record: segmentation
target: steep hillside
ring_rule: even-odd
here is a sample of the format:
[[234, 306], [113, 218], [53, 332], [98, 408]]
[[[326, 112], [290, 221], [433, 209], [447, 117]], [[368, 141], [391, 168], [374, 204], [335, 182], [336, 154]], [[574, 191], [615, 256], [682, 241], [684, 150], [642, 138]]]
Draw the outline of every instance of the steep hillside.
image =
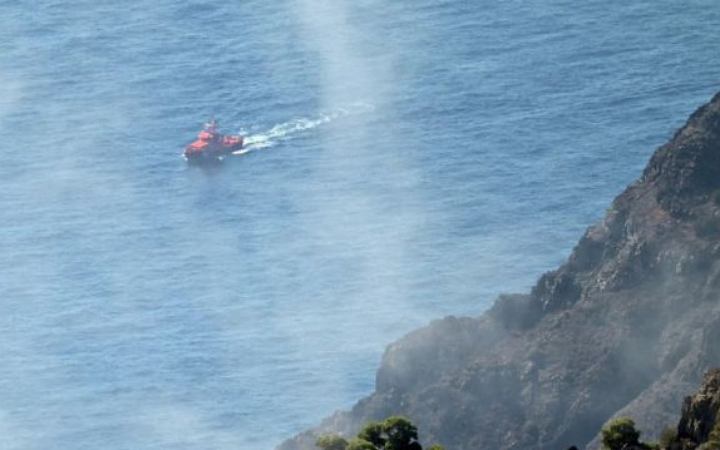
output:
[[281, 450], [312, 449], [316, 432], [330, 430], [351, 434], [365, 421], [400, 414], [410, 417], [424, 433], [423, 439], [439, 442], [454, 450], [503, 449], [561, 449], [590, 442], [608, 417], [619, 414], [632, 416], [647, 437], [677, 419], [677, 407], [686, 393], [693, 391], [708, 367], [720, 365], [720, 134], [720, 94], [696, 111], [668, 143], [657, 150], [641, 177], [616, 198], [603, 221], [587, 230], [563, 267], [542, 276], [529, 294], [501, 296], [487, 313], [478, 318], [446, 318], [414, 332], [388, 347], [378, 372], [375, 393], [359, 402], [351, 411], [336, 414], [314, 429], [283, 444]]

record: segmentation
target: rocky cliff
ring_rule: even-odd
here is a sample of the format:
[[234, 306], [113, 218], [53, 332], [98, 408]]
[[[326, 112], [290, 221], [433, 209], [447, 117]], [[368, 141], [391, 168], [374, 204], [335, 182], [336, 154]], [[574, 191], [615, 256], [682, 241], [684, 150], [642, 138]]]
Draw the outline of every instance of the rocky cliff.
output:
[[542, 276], [529, 294], [501, 296], [487, 313], [478, 318], [444, 318], [406, 336], [388, 347], [377, 375], [375, 393], [360, 401], [350, 412], [336, 413], [318, 427], [282, 444], [281, 450], [313, 449], [316, 433], [332, 430], [350, 435], [365, 421], [397, 414], [409, 416], [424, 433], [423, 439], [439, 442], [452, 450], [507, 449], [521, 450], [562, 449], [578, 443], [592, 446], [594, 435], [611, 415], [631, 415], [648, 438], [666, 425], [677, 422], [677, 407], [685, 394], [692, 392], [708, 367], [720, 365], [720, 150], [720, 94], [696, 111], [668, 143], [656, 151], [641, 177], [614, 200], [604, 220], [588, 229], [563, 266]]
[[699, 391], [692, 396], [686, 398], [683, 404], [681, 418], [677, 428], [677, 437], [666, 450], [693, 450], [703, 448], [708, 450], [720, 448], [720, 436], [718, 432], [720, 428], [720, 370], [716, 369], [708, 373]]

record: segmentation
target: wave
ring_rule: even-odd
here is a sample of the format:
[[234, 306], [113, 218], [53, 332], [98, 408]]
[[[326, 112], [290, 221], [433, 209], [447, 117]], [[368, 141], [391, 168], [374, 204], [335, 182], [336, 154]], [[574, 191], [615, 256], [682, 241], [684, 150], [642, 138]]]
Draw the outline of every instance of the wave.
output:
[[235, 155], [242, 155], [250, 152], [268, 148], [285, 141], [291, 140], [302, 135], [305, 132], [344, 117], [351, 115], [374, 111], [374, 106], [364, 103], [356, 103], [346, 107], [337, 109], [328, 113], [322, 113], [313, 118], [297, 118], [283, 123], [277, 124], [266, 131], [253, 134], [246, 134], [241, 129], [241, 134], [245, 135], [245, 144], [242, 149], [233, 153]]

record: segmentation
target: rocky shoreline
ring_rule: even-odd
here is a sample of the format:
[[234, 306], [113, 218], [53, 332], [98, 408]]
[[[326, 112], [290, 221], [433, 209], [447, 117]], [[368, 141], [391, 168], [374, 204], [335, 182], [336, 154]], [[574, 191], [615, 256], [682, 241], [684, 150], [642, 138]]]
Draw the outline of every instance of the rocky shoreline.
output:
[[640, 178], [615, 199], [603, 220], [587, 230], [564, 265], [542, 276], [529, 294], [501, 296], [487, 313], [477, 318], [446, 317], [408, 335], [388, 347], [376, 376], [376, 391], [346, 412], [337, 413], [317, 427], [281, 444], [280, 450], [312, 450], [318, 433], [333, 432], [352, 435], [364, 422], [398, 414], [411, 418], [427, 439], [455, 450], [557, 450], [580, 444], [594, 449], [598, 444], [596, 433], [610, 417], [631, 416], [648, 438], [657, 436], [664, 427], [678, 421], [677, 406], [695, 388], [709, 368], [720, 365], [720, 127], [720, 94], [696, 111], [670, 141], [656, 151]]

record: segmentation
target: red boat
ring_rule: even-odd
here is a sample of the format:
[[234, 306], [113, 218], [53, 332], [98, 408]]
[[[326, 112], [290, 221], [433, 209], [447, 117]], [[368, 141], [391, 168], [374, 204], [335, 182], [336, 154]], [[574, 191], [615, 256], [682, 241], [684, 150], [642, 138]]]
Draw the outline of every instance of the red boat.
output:
[[208, 163], [221, 161], [226, 156], [243, 148], [243, 137], [238, 135], [222, 135], [217, 130], [217, 121], [213, 118], [210, 122], [206, 123], [202, 131], [199, 132], [197, 139], [186, 147], [183, 155], [189, 163]]

